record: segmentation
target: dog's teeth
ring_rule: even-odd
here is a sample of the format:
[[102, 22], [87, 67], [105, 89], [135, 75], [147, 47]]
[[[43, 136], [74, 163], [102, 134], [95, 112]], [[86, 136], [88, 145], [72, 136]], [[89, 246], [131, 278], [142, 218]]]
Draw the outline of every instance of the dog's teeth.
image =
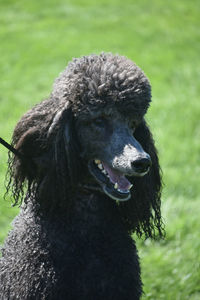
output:
[[128, 187], [129, 191], [133, 186], [132, 184]]
[[118, 192], [126, 194], [129, 193], [129, 192], [130, 191], [126, 190], [117, 189]]
[[118, 183], [116, 182], [114, 186], [115, 189], [118, 189]]
[[100, 162], [98, 165], [98, 168], [102, 170], [103, 168], [102, 164]]
[[97, 165], [101, 163], [101, 161], [99, 160], [95, 160], [95, 162]]

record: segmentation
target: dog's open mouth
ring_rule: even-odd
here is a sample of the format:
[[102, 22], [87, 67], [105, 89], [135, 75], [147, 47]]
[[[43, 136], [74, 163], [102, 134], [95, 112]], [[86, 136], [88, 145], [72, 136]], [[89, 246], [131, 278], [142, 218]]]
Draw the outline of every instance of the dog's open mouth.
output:
[[96, 180], [101, 186], [104, 192], [111, 198], [115, 200], [121, 201], [125, 201], [129, 200], [131, 196], [130, 194], [130, 190], [132, 186], [132, 185], [125, 176], [121, 173], [108, 166], [105, 162], [98, 160], [93, 160], [95, 161], [90, 161], [88, 166], [90, 172]]

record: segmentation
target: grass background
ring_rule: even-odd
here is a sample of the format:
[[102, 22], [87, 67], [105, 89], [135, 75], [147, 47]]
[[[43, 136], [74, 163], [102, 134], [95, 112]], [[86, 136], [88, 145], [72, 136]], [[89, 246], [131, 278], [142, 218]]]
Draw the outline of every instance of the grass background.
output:
[[[137, 241], [141, 260], [143, 281], [145, 294], [142, 299], [173, 299], [178, 300], [193, 299], [200, 299], [200, 204], [199, 200], [200, 186], [199, 181], [200, 163], [200, 87], [199, 83], [200, 73], [200, 2], [196, 0], [150, 0], [123, 0], [101, 0], [97, 2], [90, 0], [43, 0], [39, 1], [13, 0], [0, 0], [0, 136], [9, 141], [14, 127], [21, 115], [42, 99], [49, 95], [53, 81], [59, 72], [63, 70], [69, 60], [73, 57], [106, 51], [125, 55], [134, 60], [145, 72], [150, 79], [153, 90], [153, 102], [147, 118], [152, 128], [160, 156], [164, 177], [165, 186], [163, 192], [163, 214], [166, 225], [167, 236], [165, 240], [157, 242], [148, 241]], [[0, 242], [2, 243], [10, 227], [10, 223], [18, 211], [18, 208], [10, 208], [11, 204], [3, 200], [4, 189], [4, 179], [6, 171], [7, 151], [0, 145]]]

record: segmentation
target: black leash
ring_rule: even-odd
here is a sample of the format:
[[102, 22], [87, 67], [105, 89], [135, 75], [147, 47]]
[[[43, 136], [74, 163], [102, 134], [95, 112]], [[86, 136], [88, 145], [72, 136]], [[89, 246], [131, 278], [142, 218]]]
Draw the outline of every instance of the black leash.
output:
[[0, 137], [0, 144], [1, 144], [13, 153], [20, 158], [24, 157], [23, 156], [20, 152], [8, 143], [3, 139]]

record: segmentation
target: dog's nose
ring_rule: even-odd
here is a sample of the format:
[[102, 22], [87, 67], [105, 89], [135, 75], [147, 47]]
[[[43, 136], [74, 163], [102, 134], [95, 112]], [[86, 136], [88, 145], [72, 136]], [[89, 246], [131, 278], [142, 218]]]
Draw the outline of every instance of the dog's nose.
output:
[[135, 172], [140, 174], [145, 173], [147, 173], [149, 170], [152, 164], [150, 156], [146, 157], [148, 158], [144, 158], [138, 159], [132, 162], [132, 166]]

